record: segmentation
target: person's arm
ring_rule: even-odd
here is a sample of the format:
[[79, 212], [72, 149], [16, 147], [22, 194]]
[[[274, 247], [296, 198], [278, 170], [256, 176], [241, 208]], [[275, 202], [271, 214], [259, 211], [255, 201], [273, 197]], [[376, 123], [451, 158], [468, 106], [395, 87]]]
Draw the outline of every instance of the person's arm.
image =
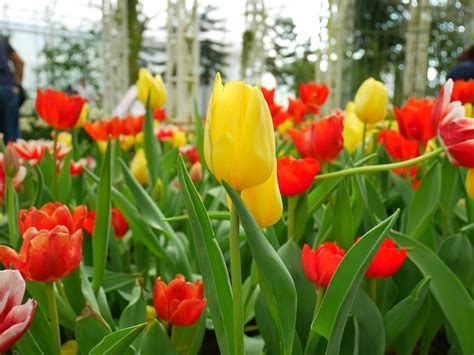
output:
[[20, 56], [14, 51], [13, 51], [9, 53], [9, 58], [13, 64], [14, 68], [14, 74], [15, 82], [20, 85], [23, 79], [23, 75], [24, 63]]

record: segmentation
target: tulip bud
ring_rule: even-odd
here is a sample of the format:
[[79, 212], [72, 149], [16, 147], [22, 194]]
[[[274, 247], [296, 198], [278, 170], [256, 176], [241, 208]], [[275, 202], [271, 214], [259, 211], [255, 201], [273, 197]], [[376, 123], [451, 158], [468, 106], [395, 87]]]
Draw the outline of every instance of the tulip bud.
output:
[[18, 173], [20, 166], [18, 153], [12, 144], [8, 144], [6, 148], [5, 156], [4, 161], [4, 170], [7, 176], [11, 177], [12, 178]]
[[154, 110], [153, 109], [161, 107], [165, 104], [166, 100], [166, 93], [165, 86], [162, 79], [160, 75], [153, 77], [149, 70], [145, 68], [140, 68], [138, 75], [138, 79], [136, 84], [137, 88], [137, 95], [139, 100], [145, 105], [149, 105], [150, 109]]
[[375, 123], [384, 119], [387, 113], [388, 97], [387, 89], [385, 87], [383, 83], [372, 78], [365, 80], [357, 90], [354, 101], [355, 108], [355, 112], [358, 118], [365, 123]]
[[351, 154], [354, 152], [358, 145], [362, 142], [363, 136], [363, 124], [357, 117], [354, 112], [349, 113], [348, 114], [346, 110], [346, 114], [342, 124], [344, 125], [343, 134], [344, 148]]
[[214, 88], [210, 100], [205, 128], [204, 147], [204, 152], [206, 164], [218, 181], [225, 181], [238, 191], [240, 191], [260, 185], [269, 179], [275, 164], [275, 142], [272, 118], [267, 104], [259, 87], [252, 87], [242, 82], [230, 82], [224, 85], [218, 72], [214, 84]]
[[279, 221], [282, 215], [283, 206], [278, 184], [276, 169], [276, 163], [274, 169], [270, 177], [266, 182], [259, 186], [244, 190], [241, 195], [242, 199], [246, 206], [252, 214], [260, 227], [264, 228], [272, 225]]
[[468, 169], [465, 184], [467, 194], [471, 200], [474, 200], [474, 169]]
[[196, 162], [196, 163], [192, 165], [190, 172], [190, 176], [192, 181], [195, 183], [197, 183], [201, 181], [202, 179], [202, 167], [200, 162]]
[[132, 160], [130, 166], [131, 173], [140, 184], [144, 185], [148, 184], [148, 180], [147, 163], [144, 150], [141, 148], [136, 151], [135, 155]]
[[75, 340], [70, 340], [61, 345], [61, 355], [75, 355], [78, 353], [79, 345], [78, 347], [78, 342]]
[[155, 184], [152, 191], [152, 195], [155, 201], [160, 201], [164, 194], [164, 186], [162, 180], [159, 178], [157, 178], [155, 182]]

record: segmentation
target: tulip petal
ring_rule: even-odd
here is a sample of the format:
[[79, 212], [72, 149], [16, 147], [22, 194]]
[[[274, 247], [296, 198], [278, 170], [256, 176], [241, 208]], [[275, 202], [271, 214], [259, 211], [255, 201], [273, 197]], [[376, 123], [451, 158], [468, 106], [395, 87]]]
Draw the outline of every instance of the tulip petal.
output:
[[26, 286], [25, 282], [18, 270], [2, 270], [0, 273], [0, 325], [5, 317], [7, 312], [13, 307], [17, 305], [21, 304], [22, 299], [25, 292]]
[[207, 299], [187, 299], [180, 303], [176, 310], [172, 314], [170, 318], [170, 323], [177, 325], [184, 326], [191, 325], [197, 321], [201, 315], [203, 310], [207, 303]]
[[0, 325], [0, 353], [5, 352], [25, 333], [31, 324], [35, 311], [36, 303], [32, 298], [24, 304], [13, 307]]

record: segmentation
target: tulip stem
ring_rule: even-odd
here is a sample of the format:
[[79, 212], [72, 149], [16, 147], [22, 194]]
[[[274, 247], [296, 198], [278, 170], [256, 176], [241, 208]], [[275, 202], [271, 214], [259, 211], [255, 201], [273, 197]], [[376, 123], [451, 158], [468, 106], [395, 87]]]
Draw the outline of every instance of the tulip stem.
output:
[[365, 121], [363, 126], [362, 143], [362, 156], [365, 156], [365, 145], [367, 129], [367, 124]]
[[288, 232], [287, 236], [288, 240], [292, 240], [294, 237], [295, 217], [296, 197], [294, 196], [288, 196]]
[[58, 314], [57, 310], [56, 297], [54, 287], [54, 282], [45, 282], [45, 286], [47, 298], [47, 304], [49, 313], [51, 334], [52, 340], [51, 347], [53, 355], [60, 355], [61, 349], [61, 344], [59, 326]]
[[10, 243], [13, 248], [16, 249], [18, 244], [18, 210], [16, 206], [16, 199], [14, 185], [11, 177], [7, 176], [6, 179], [7, 212], [8, 218], [8, 227]]
[[359, 174], [372, 173], [387, 171], [405, 167], [415, 165], [437, 156], [444, 150], [442, 147], [440, 147], [429, 153], [419, 156], [415, 158], [395, 163], [356, 167], [325, 174], [319, 175], [315, 179], [319, 180], [328, 179], [347, 176]]
[[244, 348], [243, 333], [244, 329], [243, 325], [242, 294], [241, 258], [240, 253], [239, 224], [239, 217], [234, 206], [231, 207], [230, 230], [230, 263], [233, 300], [233, 320], [234, 330], [235, 352], [236, 355], [244, 355]]
[[53, 154], [52, 152], [54, 165], [53, 182], [53, 193], [56, 194], [57, 184], [57, 151], [58, 139], [59, 131], [56, 129], [54, 129], [53, 134], [54, 134], [53, 139]]
[[369, 278], [368, 283], [369, 281], [369, 286], [370, 296], [375, 305], [376, 304], [377, 292], [377, 278], [373, 277], [371, 278]]

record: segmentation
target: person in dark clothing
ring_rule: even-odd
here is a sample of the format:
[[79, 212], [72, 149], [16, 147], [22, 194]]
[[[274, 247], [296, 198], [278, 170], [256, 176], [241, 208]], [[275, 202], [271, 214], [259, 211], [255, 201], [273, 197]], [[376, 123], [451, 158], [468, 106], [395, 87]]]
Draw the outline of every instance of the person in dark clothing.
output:
[[463, 80], [468, 81], [466, 80], [474, 79], [474, 45], [463, 52], [459, 59], [458, 63], [453, 67], [447, 77], [456, 80]]
[[[4, 36], [0, 35], [0, 130], [3, 134], [5, 143], [16, 140], [19, 136], [19, 95], [21, 91], [21, 84], [23, 77], [23, 71], [24, 63], [22, 59], [12, 47]], [[11, 70], [10, 63], [13, 67], [14, 71]]]

